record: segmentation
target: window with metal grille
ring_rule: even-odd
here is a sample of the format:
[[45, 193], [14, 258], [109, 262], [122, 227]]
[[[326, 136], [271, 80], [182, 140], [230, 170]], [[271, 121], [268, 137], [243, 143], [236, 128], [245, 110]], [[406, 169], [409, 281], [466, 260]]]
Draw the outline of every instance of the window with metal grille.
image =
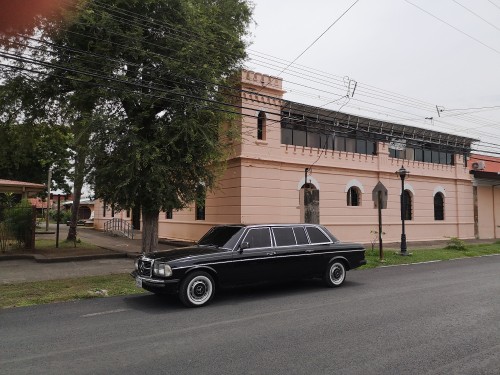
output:
[[350, 187], [347, 193], [347, 205], [350, 206], [360, 206], [360, 202], [361, 194], [359, 188], [352, 186], [354, 187]]
[[434, 196], [434, 219], [437, 220], [444, 220], [444, 198], [443, 194], [438, 192]]
[[402, 212], [404, 213], [404, 219], [407, 220], [412, 220], [412, 207], [413, 205], [411, 192], [409, 190], [405, 190], [403, 194], [404, 194], [404, 207]]
[[258, 115], [257, 122], [257, 139], [261, 140], [265, 140], [266, 138], [266, 116], [265, 112], [261, 111], [260, 111]]
[[196, 216], [196, 220], [205, 220], [205, 207], [204, 203], [203, 205], [197, 203], [195, 208]]

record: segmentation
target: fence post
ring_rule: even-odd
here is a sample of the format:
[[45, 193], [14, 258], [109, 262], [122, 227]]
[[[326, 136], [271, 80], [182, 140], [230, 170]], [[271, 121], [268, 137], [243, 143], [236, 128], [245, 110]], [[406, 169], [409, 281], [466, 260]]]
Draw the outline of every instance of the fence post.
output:
[[36, 206], [32, 206], [30, 207], [31, 211], [31, 223], [29, 232], [27, 238], [27, 243], [25, 244], [27, 249], [35, 249], [35, 241], [36, 223], [36, 219], [37, 215]]

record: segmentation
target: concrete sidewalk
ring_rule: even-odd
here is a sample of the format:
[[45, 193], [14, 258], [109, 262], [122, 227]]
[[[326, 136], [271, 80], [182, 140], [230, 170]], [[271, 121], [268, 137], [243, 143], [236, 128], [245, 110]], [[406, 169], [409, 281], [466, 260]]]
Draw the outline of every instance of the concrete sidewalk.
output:
[[[79, 226], [77, 229], [77, 237], [83, 241], [93, 245], [120, 253], [124, 253], [134, 257], [141, 253], [141, 239], [130, 239], [126, 237], [112, 235], [92, 228]], [[55, 233], [46, 234], [36, 233], [36, 239], [51, 239], [55, 240], [56, 236], [55, 232], [56, 228], [56, 224], [49, 224], [49, 231]], [[65, 225], [60, 225], [59, 241], [64, 241], [66, 238], [68, 233], [69, 227]], [[160, 250], [165, 250], [173, 248], [175, 246], [163, 243], [159, 243], [158, 248]]]
[[[0, 284], [4, 284], [35, 281], [61, 279], [75, 277], [105, 275], [132, 272], [134, 265], [134, 258], [141, 253], [141, 240], [115, 236], [91, 228], [77, 227], [77, 237], [83, 241], [97, 246], [103, 249], [100, 255], [98, 250], [91, 255], [83, 255], [75, 256], [61, 248], [61, 257], [55, 258], [38, 260], [32, 257], [28, 251], [23, 255], [29, 259], [14, 259], [10, 260], [0, 254]], [[56, 224], [49, 224], [49, 233], [36, 235], [36, 239], [46, 239], [55, 240]], [[59, 242], [66, 240], [69, 227], [65, 225], [60, 225]], [[158, 250], [166, 250], [175, 247], [164, 243], [159, 243]]]

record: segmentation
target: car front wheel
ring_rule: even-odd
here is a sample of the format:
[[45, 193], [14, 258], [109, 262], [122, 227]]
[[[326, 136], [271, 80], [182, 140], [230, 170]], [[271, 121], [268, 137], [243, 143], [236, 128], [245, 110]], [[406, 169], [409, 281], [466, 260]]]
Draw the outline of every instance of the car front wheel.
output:
[[330, 287], [338, 287], [342, 285], [345, 281], [346, 273], [345, 265], [340, 261], [333, 261], [327, 268], [324, 277], [325, 283]]
[[185, 277], [181, 283], [179, 291], [179, 298], [183, 304], [189, 307], [200, 307], [209, 303], [215, 292], [215, 284], [213, 278], [208, 273], [200, 271], [190, 273]]

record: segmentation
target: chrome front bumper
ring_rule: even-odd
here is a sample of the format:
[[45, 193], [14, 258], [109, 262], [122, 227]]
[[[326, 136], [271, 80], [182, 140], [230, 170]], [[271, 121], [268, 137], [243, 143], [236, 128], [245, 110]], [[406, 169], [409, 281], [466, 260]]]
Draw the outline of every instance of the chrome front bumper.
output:
[[154, 292], [162, 292], [166, 293], [170, 292], [175, 293], [177, 289], [180, 279], [155, 279], [138, 275], [137, 271], [134, 270], [130, 275], [136, 280], [136, 283], [139, 283], [139, 279], [142, 288], [149, 291]]

